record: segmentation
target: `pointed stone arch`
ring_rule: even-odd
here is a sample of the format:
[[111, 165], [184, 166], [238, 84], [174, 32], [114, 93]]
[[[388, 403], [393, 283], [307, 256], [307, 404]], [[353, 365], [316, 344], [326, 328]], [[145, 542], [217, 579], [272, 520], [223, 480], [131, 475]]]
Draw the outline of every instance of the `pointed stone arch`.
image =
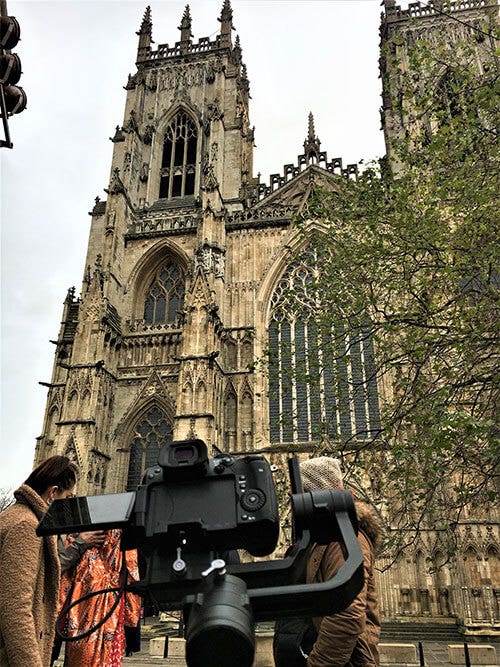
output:
[[73, 434], [71, 434], [67, 440], [64, 450], [63, 455], [67, 457], [78, 466], [81, 475], [83, 471], [84, 465], [84, 461], [82, 453]]
[[[297, 229], [292, 227], [284, 239], [282, 244], [273, 256], [267, 269], [264, 273], [258, 286], [257, 293], [257, 313], [260, 320], [257, 325], [257, 330], [261, 327], [265, 327], [269, 319], [271, 304], [271, 298], [274, 291], [282, 276], [297, 256], [306, 250], [308, 244], [304, 240], [303, 236]], [[307, 222], [309, 233], [319, 236], [324, 235], [326, 231], [326, 225], [319, 221], [311, 220]]]
[[86, 386], [82, 393], [81, 400], [82, 407], [83, 406], [89, 406], [91, 401], [91, 392], [89, 388], [87, 387]]
[[145, 468], [155, 464], [157, 460], [157, 453], [162, 445], [173, 439], [174, 412], [171, 405], [161, 398], [152, 396], [134, 410], [128, 414], [126, 421], [123, 427], [121, 440], [122, 446], [117, 449], [117, 456], [119, 460], [119, 480], [116, 487], [133, 491], [140, 482]]
[[65, 407], [65, 419], [68, 420], [75, 418], [78, 413], [80, 398], [78, 389], [76, 383], [72, 387], [69, 392]]
[[200, 266], [196, 271], [186, 297], [186, 306], [191, 308], [200, 307], [210, 307], [213, 301], [213, 297], [205, 273]]
[[[157, 370], [155, 368], [138, 393], [132, 404], [126, 411], [114, 432], [112, 438], [117, 456], [112, 458], [115, 468], [114, 485], [115, 491], [121, 491], [127, 486], [129, 479], [130, 460], [133, 452], [138, 453], [138, 447], [134, 447], [134, 442], [137, 446], [137, 427], [155, 410], [169, 426], [169, 430], [162, 427], [156, 435], [166, 438], [172, 437], [176, 407], [173, 399]], [[139, 467], [143, 468], [143, 464], [150, 463], [142, 456]]]
[[240, 438], [240, 446], [243, 451], [249, 451], [253, 450], [254, 420], [254, 394], [247, 380], [245, 380], [241, 390], [241, 395], [239, 405], [239, 426], [241, 435]]
[[194, 396], [195, 408], [195, 412], [199, 414], [204, 414], [207, 410], [207, 387], [206, 383], [204, 379], [200, 379], [197, 383]]
[[151, 180], [151, 187], [154, 188], [153, 199], [164, 199], [169, 200], [195, 196], [200, 186], [200, 168], [203, 137], [201, 116], [196, 108], [183, 100], [166, 111], [159, 121], [154, 141], [156, 145], [154, 153], [158, 156], [157, 168]]
[[[137, 263], [131, 272], [125, 288], [125, 292], [132, 292], [132, 319], [141, 323], [144, 319], [144, 311], [148, 290], [150, 290], [157, 272], [161, 270], [162, 266], [170, 265], [174, 267], [178, 267], [179, 277], [184, 283], [183, 295], [187, 287], [189, 268], [190, 264], [188, 254], [169, 239], [162, 239], [148, 250]], [[184, 305], [179, 303], [179, 311]]]
[[[368, 329], [360, 323], [353, 327], [340, 318], [336, 320], [317, 317], [324, 307], [319, 294], [312, 287], [320, 270], [318, 252], [314, 245], [307, 245], [295, 234], [274, 267], [273, 279], [262, 285], [262, 294], [267, 294], [268, 302], [259, 309], [267, 317], [261, 328], [268, 331], [267, 348], [269, 352], [268, 385], [264, 389], [269, 397], [269, 436], [271, 443], [284, 443], [317, 442], [325, 437], [342, 442], [354, 439], [368, 441], [378, 437], [381, 428], [378, 389], [372, 370], [375, 365], [374, 345]], [[321, 233], [322, 224], [311, 225], [314, 234]]]
[[179, 112], [184, 112], [188, 114], [198, 126], [199, 131], [202, 131], [203, 125], [202, 116], [198, 108], [188, 102], [183, 100], [165, 110], [159, 118], [157, 124], [157, 133], [162, 135], [168, 125]]
[[235, 451], [237, 447], [237, 435], [238, 413], [238, 402], [236, 390], [231, 382], [229, 382], [224, 393], [223, 410], [224, 425], [223, 438], [224, 451]]

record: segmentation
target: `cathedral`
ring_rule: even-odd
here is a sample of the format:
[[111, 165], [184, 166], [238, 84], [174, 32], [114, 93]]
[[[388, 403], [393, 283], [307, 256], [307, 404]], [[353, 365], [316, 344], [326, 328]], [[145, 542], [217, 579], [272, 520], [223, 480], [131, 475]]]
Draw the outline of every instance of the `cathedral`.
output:
[[[179, 41], [153, 47], [151, 10], [146, 8], [138, 33], [136, 70], [129, 76], [123, 122], [111, 137], [114, 147], [106, 200], [95, 200], [80, 294], [71, 287], [65, 299], [41, 437], [37, 441], [35, 463], [58, 452], [72, 457], [81, 469], [80, 493], [111, 493], [136, 489], [145, 468], [157, 462], [159, 447], [165, 442], [197, 437], [206, 442], [210, 452], [263, 452], [277, 462], [291, 451], [312, 456], [325, 436], [331, 439], [359, 432], [373, 435], [380, 427], [381, 391], [367, 373], [375, 353], [369, 340], [357, 340], [342, 371], [346, 385], [357, 378], [363, 392], [346, 392], [342, 401], [336, 401], [328, 381], [324, 390], [312, 382], [310, 390], [280, 372], [279, 366], [291, 365], [290, 343], [296, 359], [317, 359], [322, 353], [309, 311], [313, 308], [307, 293], [309, 267], [292, 221], [303, 209], [316, 185], [332, 190], [343, 179], [356, 179], [358, 168], [322, 151], [311, 114], [301, 156], [265, 181], [253, 174], [254, 131], [250, 122], [249, 80], [238, 37], [234, 38], [231, 1], [224, 0], [219, 18], [220, 30], [214, 38], [193, 39], [189, 5], [181, 18]], [[457, 561], [430, 574], [426, 564], [433, 556], [422, 547], [406, 554], [399, 564], [379, 575], [380, 607], [386, 620], [428, 620], [461, 624], [469, 630], [498, 631], [500, 590], [494, 587], [500, 552], [494, 525], [472, 522]], [[381, 28], [381, 49], [398, 39], [425, 34], [437, 39], [463, 35], [464, 24], [495, 20], [488, 0], [436, 0], [402, 9], [392, 0], [384, 0]], [[392, 91], [383, 86], [381, 114], [389, 158], [391, 141], [405, 126], [391, 106]], [[258, 362], [270, 351], [280, 360], [266, 369]]]

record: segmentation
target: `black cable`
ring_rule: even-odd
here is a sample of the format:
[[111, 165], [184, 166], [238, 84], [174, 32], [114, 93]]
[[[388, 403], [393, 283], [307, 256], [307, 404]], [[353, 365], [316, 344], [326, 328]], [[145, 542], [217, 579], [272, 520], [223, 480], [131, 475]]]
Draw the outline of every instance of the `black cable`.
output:
[[[126, 563], [125, 552], [122, 552], [122, 565], [120, 574], [121, 580], [121, 585], [117, 588], [108, 588], [97, 591], [93, 591], [63, 607], [56, 621], [56, 634], [62, 641], [75, 641], [80, 640], [89, 636], [101, 627], [111, 616], [117, 607], [121, 600], [122, 596], [125, 592], [128, 572]], [[110, 610], [95, 626], [84, 632], [74, 636], [64, 635], [60, 628], [60, 623], [73, 607], [82, 602], [95, 596], [107, 593], [114, 593], [118, 592], [117, 598]]]

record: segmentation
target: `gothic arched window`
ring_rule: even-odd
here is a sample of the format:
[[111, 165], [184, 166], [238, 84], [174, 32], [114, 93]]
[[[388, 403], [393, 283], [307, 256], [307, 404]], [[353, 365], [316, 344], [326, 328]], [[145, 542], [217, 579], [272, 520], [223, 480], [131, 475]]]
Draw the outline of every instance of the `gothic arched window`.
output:
[[173, 118], [165, 131], [161, 165], [159, 198], [171, 199], [177, 197], [182, 197], [194, 194], [195, 186], [197, 147], [197, 127], [192, 118], [185, 111], [179, 111]]
[[127, 484], [127, 490], [135, 490], [140, 483], [145, 469], [158, 463], [158, 453], [162, 445], [172, 440], [173, 430], [172, 425], [165, 415], [155, 406], [140, 421], [135, 429], [135, 435], [130, 449], [130, 453]]
[[312, 441], [326, 434], [333, 440], [363, 439], [376, 437], [380, 429], [380, 422], [377, 387], [374, 375], [374, 354], [373, 343], [367, 331], [361, 327], [348, 331], [343, 323], [319, 323], [315, 315], [321, 306], [315, 301], [311, 287], [317, 270], [314, 253], [310, 250], [304, 257], [304, 261], [296, 261], [289, 266], [273, 293], [269, 329], [270, 374], [269, 379], [269, 410], [271, 443]]
[[177, 321], [179, 314], [183, 307], [185, 288], [185, 278], [184, 273], [178, 265], [167, 259], [156, 271], [146, 294], [144, 309], [144, 321], [148, 324], [162, 324], [173, 323]]

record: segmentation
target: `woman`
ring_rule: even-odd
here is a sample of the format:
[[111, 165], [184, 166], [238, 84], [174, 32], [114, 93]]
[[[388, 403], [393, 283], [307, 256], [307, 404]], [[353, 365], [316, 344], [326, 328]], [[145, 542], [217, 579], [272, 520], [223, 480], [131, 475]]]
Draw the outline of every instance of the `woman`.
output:
[[[364, 567], [364, 587], [345, 611], [314, 619], [314, 623], [318, 632], [317, 638], [307, 660], [307, 667], [378, 667], [379, 663], [378, 643], [380, 634], [380, 623], [374, 577], [375, 567], [375, 556], [380, 546], [382, 535], [380, 524], [375, 512], [366, 504], [354, 501], [359, 525], [358, 540], [363, 555]], [[343, 483], [339, 460], [324, 456], [301, 462], [300, 467], [304, 491], [311, 491], [317, 489], [343, 489]], [[339, 541], [326, 545], [314, 544], [308, 560], [307, 571], [307, 583], [323, 582], [332, 578], [338, 571], [345, 561]]]
[[41, 463], [14, 494], [16, 502], [0, 514], [0, 665], [14, 667], [46, 667], [50, 665], [57, 609], [60, 575], [60, 567], [55, 536], [38, 537], [35, 532], [39, 521], [53, 500], [72, 496], [76, 482], [77, 467], [65, 456], [54, 456]]
[[[141, 603], [139, 596], [128, 593], [123, 596], [111, 616], [94, 632], [87, 637], [66, 643], [65, 660], [65, 667], [120, 667], [125, 649], [125, 626], [134, 628], [138, 626]], [[123, 553], [120, 548], [121, 531], [117, 529], [107, 531], [102, 547], [88, 549], [73, 569], [63, 573], [60, 596], [60, 606], [66, 605], [69, 595], [72, 602], [76, 601], [90, 592], [119, 587], [121, 574]], [[116, 600], [116, 593], [106, 593], [91, 597], [72, 607], [62, 620], [68, 636], [76, 636], [89, 630], [108, 614]], [[138, 579], [137, 550], [125, 551], [128, 581]], [[69, 535], [65, 544], [69, 545], [78, 536]]]

